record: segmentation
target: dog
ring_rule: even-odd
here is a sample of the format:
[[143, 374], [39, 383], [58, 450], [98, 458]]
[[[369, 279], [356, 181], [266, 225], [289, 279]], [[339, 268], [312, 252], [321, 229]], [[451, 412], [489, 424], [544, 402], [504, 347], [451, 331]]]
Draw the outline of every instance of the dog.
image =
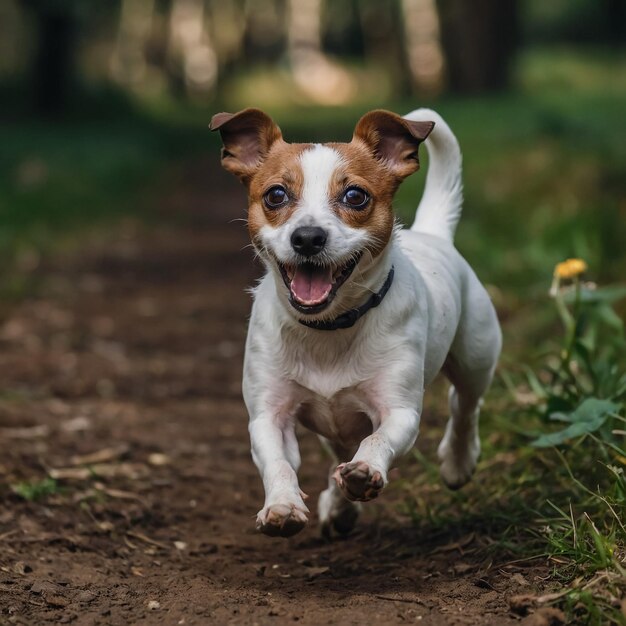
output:
[[[268, 270], [255, 289], [244, 360], [243, 395], [250, 417], [249, 428], [253, 459], [262, 477], [266, 500], [256, 519], [257, 530], [271, 536], [291, 537], [306, 525], [308, 510], [296, 476], [301, 459], [295, 432], [297, 421], [317, 434], [334, 459], [326, 489], [319, 496], [318, 513], [323, 535], [346, 534], [355, 526], [362, 502], [376, 498], [386, 485], [389, 470], [417, 439], [425, 389], [441, 370], [450, 381], [449, 420], [438, 450], [442, 480], [455, 490], [471, 479], [479, 456], [478, 416], [483, 396], [490, 386], [501, 348], [501, 331], [491, 299], [468, 264], [454, 247], [453, 238], [462, 207], [461, 154], [457, 140], [444, 120], [432, 110], [418, 109], [403, 117], [385, 110], [373, 110], [358, 120], [350, 143], [286, 143], [278, 126], [261, 110], [250, 108], [236, 113], [214, 114], [210, 127], [222, 135], [221, 165], [242, 180], [248, 191], [248, 227], [252, 244]], [[419, 169], [418, 148], [425, 141], [430, 159], [425, 188], [413, 225], [408, 230], [397, 226], [391, 204], [401, 180]]]

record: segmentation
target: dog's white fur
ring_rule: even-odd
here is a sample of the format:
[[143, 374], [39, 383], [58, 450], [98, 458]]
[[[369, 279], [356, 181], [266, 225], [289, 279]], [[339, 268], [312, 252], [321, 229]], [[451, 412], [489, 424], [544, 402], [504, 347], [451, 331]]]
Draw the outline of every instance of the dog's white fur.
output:
[[435, 120], [435, 128], [426, 142], [430, 162], [425, 191], [412, 229], [398, 230], [376, 260], [364, 256], [323, 317], [329, 318], [364, 301], [364, 295], [379, 290], [393, 265], [395, 280], [380, 306], [368, 312], [352, 328], [334, 331], [313, 330], [300, 324], [272, 256], [284, 263], [295, 261], [289, 238], [294, 229], [305, 224], [327, 229], [329, 243], [323, 254], [333, 261], [344, 260], [365, 244], [370, 232], [348, 226], [330, 209], [327, 191], [331, 175], [343, 157], [330, 146], [315, 145], [300, 155], [304, 181], [303, 197], [293, 215], [281, 227], [264, 226], [258, 234], [269, 270], [255, 290], [245, 356], [243, 391], [249, 414], [253, 458], [262, 476], [266, 497], [257, 519], [258, 528], [270, 534], [292, 534], [306, 523], [308, 510], [297, 480], [300, 456], [294, 428], [298, 420], [317, 433], [341, 464], [319, 499], [319, 516], [324, 529], [348, 530], [355, 522], [359, 505], [345, 496], [369, 499], [377, 494], [393, 464], [414, 445], [419, 429], [424, 390], [441, 369], [452, 383], [449, 396], [450, 418], [438, 451], [443, 480], [454, 489], [471, 479], [480, 451], [477, 425], [480, 400], [490, 384], [501, 348], [501, 335], [495, 311], [483, 286], [452, 243], [462, 204], [461, 155], [457, 141], [444, 120], [432, 110], [419, 109], [406, 116], [409, 120]]

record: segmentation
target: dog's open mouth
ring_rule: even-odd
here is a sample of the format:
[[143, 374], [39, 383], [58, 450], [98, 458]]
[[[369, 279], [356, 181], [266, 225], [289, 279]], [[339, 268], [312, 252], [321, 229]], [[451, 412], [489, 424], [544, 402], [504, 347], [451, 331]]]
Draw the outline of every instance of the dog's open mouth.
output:
[[300, 312], [310, 314], [318, 313], [325, 309], [332, 301], [338, 290], [350, 276], [361, 258], [361, 253], [357, 253], [347, 262], [339, 266], [322, 265], [306, 262], [295, 265], [289, 265], [278, 262], [282, 277], [289, 291], [291, 304]]

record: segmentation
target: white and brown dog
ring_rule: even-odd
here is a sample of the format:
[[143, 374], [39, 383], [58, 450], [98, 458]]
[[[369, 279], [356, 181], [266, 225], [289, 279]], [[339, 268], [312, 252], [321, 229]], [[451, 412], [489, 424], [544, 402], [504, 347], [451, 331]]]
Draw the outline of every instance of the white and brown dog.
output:
[[[469, 481], [479, 456], [478, 414], [482, 396], [490, 385], [501, 347], [501, 332], [490, 298], [468, 264], [454, 248], [453, 237], [462, 206], [461, 156], [457, 140], [439, 114], [421, 108], [404, 117], [378, 109], [359, 119], [351, 143], [286, 144], [277, 125], [259, 109], [247, 109], [235, 114], [219, 113], [212, 118], [211, 129], [219, 131], [223, 140], [222, 165], [245, 183], [249, 197], [248, 223], [251, 240], [268, 270], [255, 291], [245, 355], [243, 393], [250, 416], [252, 455], [264, 482], [265, 502], [257, 518], [257, 529], [269, 535], [291, 536], [305, 526], [308, 512], [297, 479], [300, 457], [295, 431], [297, 421], [317, 433], [336, 459], [331, 469], [328, 488], [319, 495], [319, 514], [323, 531], [348, 532], [356, 522], [361, 501], [374, 499], [385, 486], [389, 469], [417, 440], [425, 388], [441, 370], [452, 383], [449, 396], [450, 419], [438, 450], [443, 480], [453, 489]], [[396, 228], [391, 200], [403, 178], [419, 169], [418, 146], [425, 140], [430, 160], [425, 190], [411, 229]]]

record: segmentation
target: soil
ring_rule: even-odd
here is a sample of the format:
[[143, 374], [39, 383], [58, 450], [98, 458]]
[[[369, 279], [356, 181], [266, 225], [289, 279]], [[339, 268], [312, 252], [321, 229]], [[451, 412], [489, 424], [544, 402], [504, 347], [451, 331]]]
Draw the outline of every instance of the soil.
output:
[[[330, 542], [321, 539], [314, 512], [318, 492], [325, 487], [328, 465], [314, 436], [302, 432], [301, 486], [309, 495], [313, 514], [308, 528], [290, 540], [268, 538], [254, 532], [254, 517], [263, 502], [262, 485], [250, 457], [246, 412], [240, 392], [243, 349], [250, 298], [245, 291], [261, 273], [247, 245], [245, 225], [233, 219], [244, 215], [244, 194], [234, 183], [205, 162], [193, 162], [159, 183], [158, 217], [149, 224], [131, 219], [88, 238], [80, 247], [44, 263], [35, 261], [27, 269], [39, 284], [35, 293], [5, 310], [0, 337], [0, 623], [147, 624], [335, 624], [396, 623], [505, 625], [523, 620], [512, 596], [541, 589], [542, 567], [495, 560], [486, 553], [487, 537], [461, 535], [454, 526], [437, 535], [421, 536], [402, 507], [402, 496], [392, 482], [378, 501], [369, 504], [355, 532], [347, 538]], [[420, 445], [431, 455], [444, 418], [433, 409], [426, 417]], [[407, 460], [394, 475], [409, 481], [420, 469]], [[24, 485], [49, 491], [30, 500], [23, 497]], [[57, 483], [42, 483], [48, 474], [57, 478]]]

